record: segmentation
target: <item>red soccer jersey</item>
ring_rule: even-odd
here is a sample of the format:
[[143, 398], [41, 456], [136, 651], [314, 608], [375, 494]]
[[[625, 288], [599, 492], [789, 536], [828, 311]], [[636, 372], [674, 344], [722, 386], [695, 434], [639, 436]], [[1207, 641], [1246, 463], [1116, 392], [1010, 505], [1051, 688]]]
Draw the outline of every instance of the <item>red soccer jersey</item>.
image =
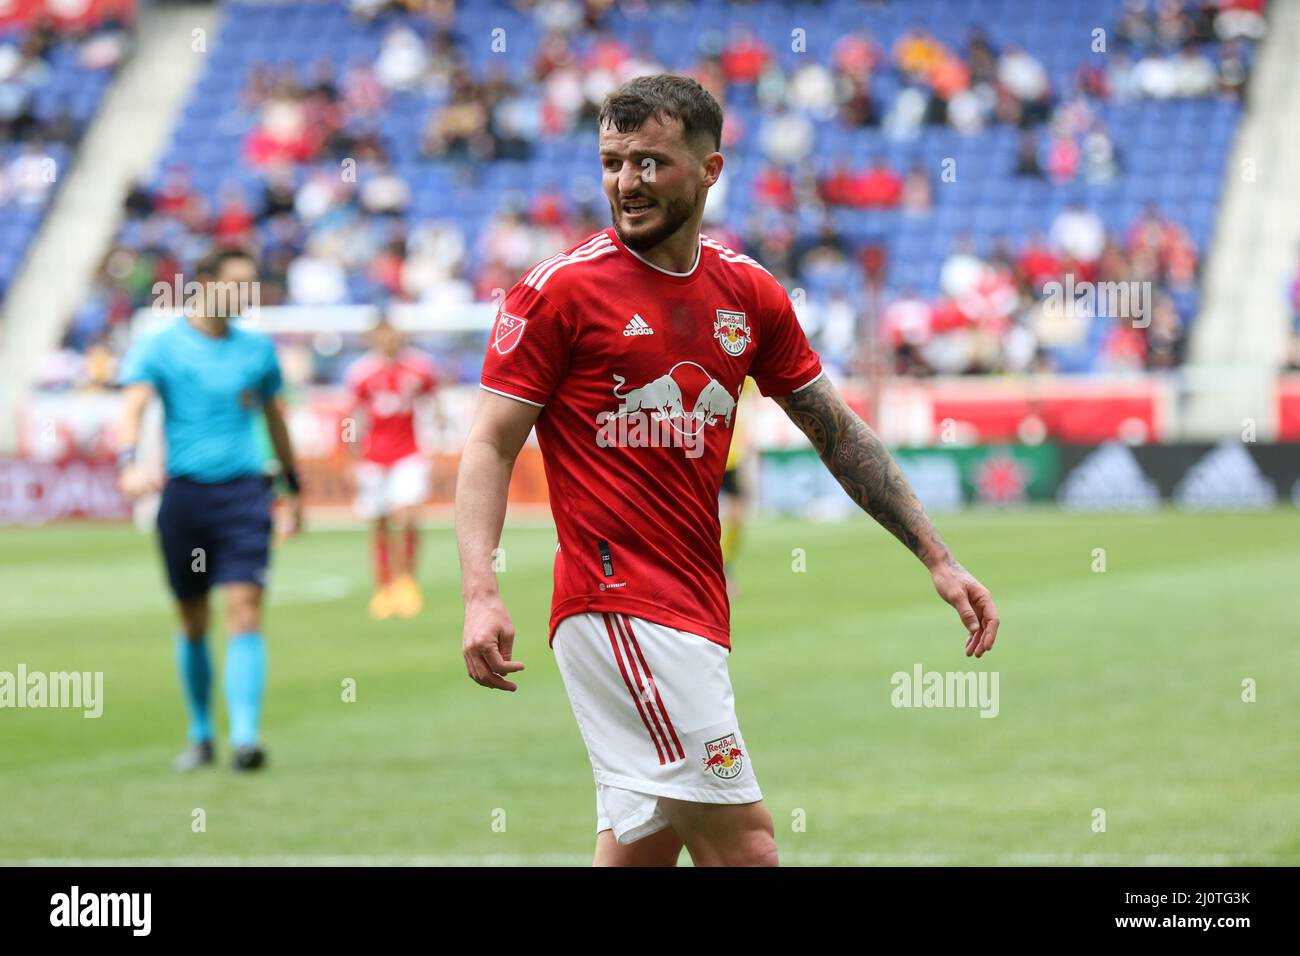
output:
[[490, 336], [481, 384], [487, 390], [542, 407], [536, 426], [558, 535], [550, 632], [568, 615], [593, 611], [624, 613], [700, 635], [729, 648], [729, 610], [721, 552], [717, 498], [732, 433], [736, 405], [746, 374], [754, 378], [763, 394], [782, 397], [809, 385], [823, 373], [782, 286], [758, 263], [702, 235], [695, 266], [687, 273], [671, 273], [650, 264], [623, 246], [612, 227], [535, 266], [505, 297]]
[[417, 397], [430, 393], [437, 385], [432, 364], [426, 357], [408, 348], [391, 361], [376, 351], [369, 352], [356, 361], [347, 371], [346, 382], [354, 401], [365, 409], [368, 420], [368, 427], [363, 449], [365, 459], [385, 466], [418, 452], [414, 424], [414, 402]]

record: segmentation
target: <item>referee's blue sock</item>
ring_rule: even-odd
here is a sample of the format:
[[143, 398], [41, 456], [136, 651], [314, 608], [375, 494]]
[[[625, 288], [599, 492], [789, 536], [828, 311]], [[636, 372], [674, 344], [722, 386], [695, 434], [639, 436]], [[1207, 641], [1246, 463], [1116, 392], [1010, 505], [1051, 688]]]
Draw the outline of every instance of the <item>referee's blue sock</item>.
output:
[[211, 664], [206, 637], [191, 642], [183, 633], [176, 637], [176, 658], [179, 675], [184, 694], [188, 717], [188, 737], [191, 743], [198, 743], [212, 738], [210, 714]]
[[258, 730], [266, 672], [266, 654], [264, 641], [260, 632], [246, 632], [231, 637], [228, 643], [225, 665], [225, 691], [231, 727], [231, 742], [234, 747], [256, 744], [258, 740]]

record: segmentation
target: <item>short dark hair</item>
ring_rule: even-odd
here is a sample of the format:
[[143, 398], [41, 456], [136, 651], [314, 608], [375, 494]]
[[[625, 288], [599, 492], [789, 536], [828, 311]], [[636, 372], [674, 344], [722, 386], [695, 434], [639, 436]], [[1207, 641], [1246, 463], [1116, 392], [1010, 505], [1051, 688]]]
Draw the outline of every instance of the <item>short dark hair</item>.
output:
[[649, 117], [674, 118], [682, 123], [684, 140], [689, 143], [702, 139], [712, 151], [720, 148], [723, 117], [721, 108], [716, 99], [694, 79], [677, 74], [657, 74], [637, 77], [627, 82], [606, 96], [599, 113], [599, 126], [611, 125], [622, 133], [638, 130]]
[[241, 259], [251, 261], [256, 268], [257, 261], [254, 255], [246, 249], [230, 247], [224, 247], [209, 251], [196, 262], [194, 272], [196, 277], [207, 276], [217, 278], [226, 262]]

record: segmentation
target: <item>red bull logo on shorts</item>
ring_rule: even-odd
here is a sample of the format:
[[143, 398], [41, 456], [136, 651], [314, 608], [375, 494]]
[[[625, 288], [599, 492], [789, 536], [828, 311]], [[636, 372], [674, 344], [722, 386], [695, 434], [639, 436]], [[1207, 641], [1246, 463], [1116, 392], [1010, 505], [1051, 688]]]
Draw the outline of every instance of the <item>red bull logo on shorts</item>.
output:
[[712, 771], [718, 778], [731, 779], [740, 774], [743, 768], [743, 752], [740, 748], [735, 733], [705, 743], [704, 768], [705, 772]]
[[614, 374], [612, 394], [620, 403], [615, 411], [603, 411], [597, 415], [597, 446], [602, 447], [664, 447], [683, 448], [688, 458], [699, 458], [703, 453], [706, 427], [713, 426], [731, 427], [737, 402], [724, 385], [697, 363], [686, 361], [675, 364], [665, 373], [640, 386], [628, 387], [623, 375]]

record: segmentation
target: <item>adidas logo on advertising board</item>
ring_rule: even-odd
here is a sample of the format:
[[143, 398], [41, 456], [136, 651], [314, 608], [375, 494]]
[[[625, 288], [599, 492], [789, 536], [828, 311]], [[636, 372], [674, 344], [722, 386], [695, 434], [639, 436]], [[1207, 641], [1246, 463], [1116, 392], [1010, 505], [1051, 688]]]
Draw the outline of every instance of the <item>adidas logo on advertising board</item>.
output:
[[1243, 446], [1232, 440], [1221, 443], [1193, 465], [1175, 487], [1173, 496], [1178, 506], [1191, 510], [1211, 510], [1264, 509], [1273, 507], [1277, 497], [1276, 487], [1260, 471], [1254, 460]]
[[1131, 449], [1117, 442], [1112, 442], [1100, 446], [1074, 468], [1062, 481], [1057, 497], [1063, 507], [1074, 510], [1150, 510], [1160, 507], [1159, 486], [1145, 475]]

